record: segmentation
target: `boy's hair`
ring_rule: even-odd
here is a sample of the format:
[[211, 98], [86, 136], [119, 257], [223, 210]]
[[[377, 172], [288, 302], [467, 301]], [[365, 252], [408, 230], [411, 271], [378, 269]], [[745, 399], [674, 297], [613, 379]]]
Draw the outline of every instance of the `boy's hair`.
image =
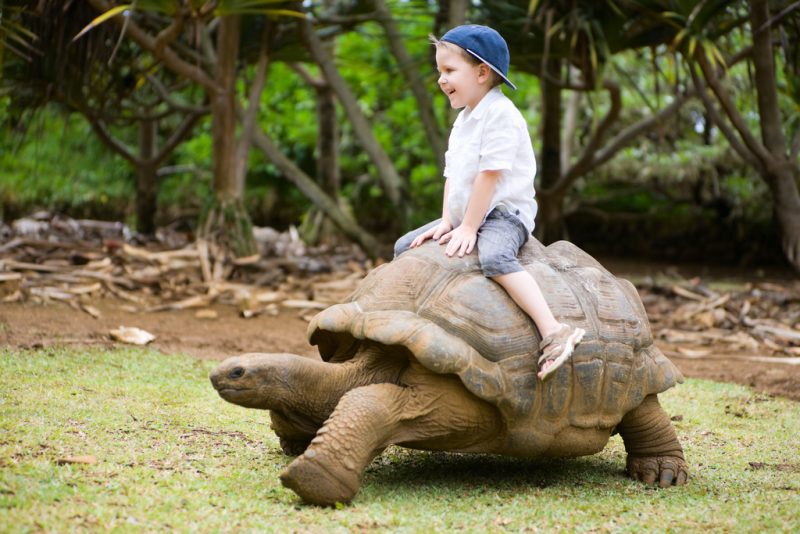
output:
[[[440, 40], [432, 34], [429, 34], [429, 39], [432, 44], [438, 48], [443, 47], [450, 49], [455, 48], [463, 58], [465, 58], [470, 63], [474, 65], [479, 65], [484, 63], [461, 47], [452, 43]], [[492, 77], [491, 87], [495, 87], [504, 83], [500, 76], [495, 73], [494, 70], [487, 65], [487, 67]]]

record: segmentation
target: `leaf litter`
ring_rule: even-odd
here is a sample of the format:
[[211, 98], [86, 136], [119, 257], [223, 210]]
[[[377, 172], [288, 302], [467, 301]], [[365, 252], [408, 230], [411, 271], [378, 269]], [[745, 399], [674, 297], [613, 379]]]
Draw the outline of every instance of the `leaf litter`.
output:
[[260, 254], [249, 258], [229, 258], [190, 233], [161, 229], [154, 239], [145, 241], [120, 223], [73, 219], [42, 212], [0, 228], [0, 302], [64, 303], [92, 318], [98, 318], [101, 312], [91, 302], [107, 297], [121, 299], [127, 311], [144, 313], [197, 308], [197, 318], [215, 319], [209, 305], [220, 303], [237, 307], [243, 319], [265, 314], [276, 315], [281, 307], [295, 310], [306, 319], [333, 303], [342, 302], [373, 265], [356, 246], [308, 247], [300, 239], [295, 229], [280, 233], [270, 228], [255, 228], [254, 233]]
[[[153, 239], [145, 240], [122, 223], [75, 219], [43, 212], [0, 226], [0, 302], [64, 303], [93, 319], [102, 313], [91, 303], [107, 297], [123, 300], [126, 311], [145, 313], [194, 309], [196, 317], [214, 321], [217, 312], [208, 308], [214, 303], [234, 306], [244, 320], [264, 314], [277, 315], [281, 309], [294, 310], [307, 321], [321, 309], [345, 299], [374, 265], [355, 245], [307, 247], [293, 227], [283, 233], [270, 228], [254, 228], [259, 254], [249, 258], [229, 258], [189, 232], [162, 227]], [[645, 279], [635, 282], [647, 310], [655, 340], [668, 356], [699, 360], [724, 352], [728, 357], [800, 366], [800, 281], [750, 281], [716, 286], [699, 278], [673, 278]]]

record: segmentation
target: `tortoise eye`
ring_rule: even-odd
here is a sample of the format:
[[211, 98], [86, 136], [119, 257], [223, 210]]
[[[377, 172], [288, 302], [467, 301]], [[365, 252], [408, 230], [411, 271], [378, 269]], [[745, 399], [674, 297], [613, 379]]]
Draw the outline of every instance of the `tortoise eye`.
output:
[[229, 372], [229, 378], [233, 379], [237, 379], [243, 376], [245, 372], [244, 368], [242, 367], [236, 367]]

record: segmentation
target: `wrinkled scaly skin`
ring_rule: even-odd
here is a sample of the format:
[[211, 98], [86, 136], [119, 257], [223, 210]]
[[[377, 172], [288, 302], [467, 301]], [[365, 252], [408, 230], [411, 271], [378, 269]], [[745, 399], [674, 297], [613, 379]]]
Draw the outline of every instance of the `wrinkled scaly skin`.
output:
[[[584, 382], [571, 383], [573, 373], [585, 382], [580, 360], [574, 364], [575, 372], [564, 367], [545, 383], [523, 382], [524, 387], [547, 388], [535, 393], [533, 406], [512, 402], [525, 397], [501, 376], [499, 386], [489, 384], [503, 370], [473, 354], [472, 360], [448, 359], [447, 350], [472, 350], [455, 338], [426, 323], [415, 324], [412, 315], [394, 315], [381, 308], [370, 317], [368, 300], [358, 300], [358, 290], [355, 298], [361, 305], [333, 309], [310, 327], [311, 341], [318, 341], [327, 361], [288, 354], [247, 354], [225, 360], [209, 377], [222, 398], [243, 407], [270, 410], [274, 429], [285, 453], [298, 456], [281, 475], [281, 482], [307, 502], [320, 505], [349, 502], [358, 491], [364, 468], [391, 443], [417, 449], [502, 454], [520, 457], [585, 455], [600, 452], [613, 432], [621, 434], [628, 454], [627, 471], [632, 478], [663, 487], [686, 484], [689, 471], [673, 427], [652, 390], [642, 391], [636, 406], [615, 416], [612, 412], [591, 419], [591, 410], [566, 396], [563, 406], [579, 406], [570, 422], [561, 415], [547, 421], [547, 407], [536, 406], [537, 402], [554, 404], [562, 391], [575, 386], [580, 394]], [[575, 357], [593, 364], [607, 348], [590, 339]], [[529, 361], [512, 358], [514, 377], [535, 376], [535, 354]], [[661, 364], [647, 375], [630, 374], [668, 385], [673, 383], [657, 374], [670, 365], [659, 353], [647, 353]], [[315, 338], [313, 331], [323, 329], [326, 320], [340, 330], [327, 338]], [[371, 283], [393, 282], [391, 269]], [[638, 390], [635, 384], [624, 390], [631, 399]], [[434, 257], [428, 250], [415, 257]], [[341, 321], [355, 313], [352, 324]], [[435, 367], [441, 365], [457, 365], [457, 369]], [[341, 335], [354, 332], [355, 339]], [[368, 281], [361, 286], [372, 291]], [[508, 313], [518, 313], [511, 304]]]

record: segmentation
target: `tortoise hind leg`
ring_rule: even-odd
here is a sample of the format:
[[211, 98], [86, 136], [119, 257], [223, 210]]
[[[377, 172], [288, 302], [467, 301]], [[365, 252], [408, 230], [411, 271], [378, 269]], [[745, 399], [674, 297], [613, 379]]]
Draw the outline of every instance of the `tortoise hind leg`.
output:
[[663, 488], [673, 485], [679, 486], [685, 484], [688, 478], [688, 467], [685, 461], [682, 448], [678, 440], [673, 426], [667, 414], [660, 405], [656, 395], [648, 395], [640, 406], [625, 415], [616, 430], [620, 433], [628, 454], [626, 468], [628, 475], [647, 484], [657, 483]]

